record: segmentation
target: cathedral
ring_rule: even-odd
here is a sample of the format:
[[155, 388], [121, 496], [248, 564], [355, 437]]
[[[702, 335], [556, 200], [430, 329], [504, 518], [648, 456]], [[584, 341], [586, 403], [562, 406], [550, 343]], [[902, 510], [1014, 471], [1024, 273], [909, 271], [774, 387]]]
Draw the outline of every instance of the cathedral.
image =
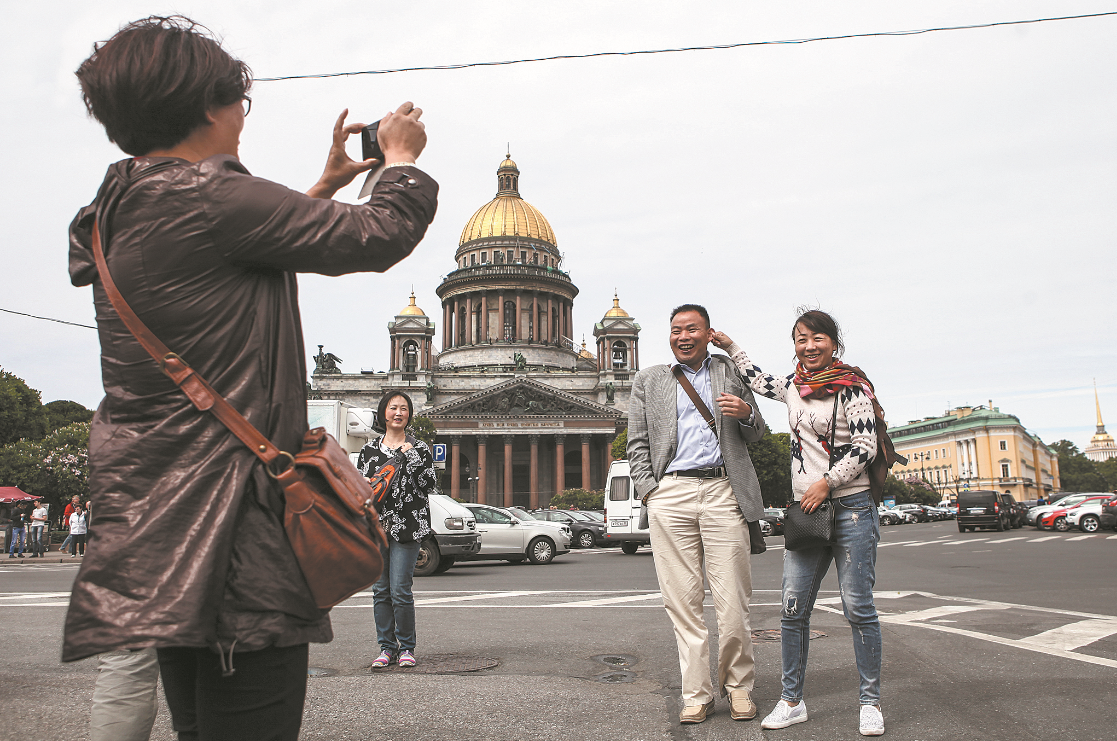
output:
[[404, 390], [413, 400], [417, 414], [430, 418], [448, 449], [444, 490], [454, 498], [503, 506], [545, 507], [553, 495], [569, 488], [604, 489], [612, 441], [624, 428], [632, 379], [639, 367], [639, 325], [620, 305], [618, 296], [593, 328], [595, 353], [575, 341], [573, 302], [580, 292], [565, 269], [554, 231], [542, 213], [521, 197], [517, 164], [508, 155], [497, 170], [497, 196], [477, 210], [466, 223], [454, 255], [456, 265], [439, 286], [441, 329], [416, 303], [415, 296], [386, 327], [391, 367], [385, 372], [342, 373], [334, 357], [320, 348], [311, 382], [311, 398], [342, 401], [360, 407], [376, 407], [383, 393]]

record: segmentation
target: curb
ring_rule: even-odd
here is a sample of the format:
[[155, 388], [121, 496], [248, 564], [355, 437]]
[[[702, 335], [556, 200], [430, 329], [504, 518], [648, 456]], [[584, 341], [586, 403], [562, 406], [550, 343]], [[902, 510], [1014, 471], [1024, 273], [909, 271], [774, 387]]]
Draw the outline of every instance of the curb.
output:
[[83, 561], [83, 557], [72, 558], [68, 555], [61, 555], [55, 553], [46, 555], [42, 557], [33, 559], [26, 555], [22, 558], [9, 559], [0, 555], [0, 568], [21, 565], [51, 564], [66, 563], [79, 564]]

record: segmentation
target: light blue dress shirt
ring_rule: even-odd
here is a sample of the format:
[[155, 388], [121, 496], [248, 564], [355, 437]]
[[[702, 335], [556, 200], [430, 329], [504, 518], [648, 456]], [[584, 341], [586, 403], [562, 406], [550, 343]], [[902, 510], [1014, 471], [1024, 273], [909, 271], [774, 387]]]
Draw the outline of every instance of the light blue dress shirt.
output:
[[[664, 473], [722, 466], [723, 462], [717, 438], [681, 385], [676, 381], [677, 437], [676, 455]], [[710, 377], [711, 357], [708, 353], [699, 370], [695, 371], [686, 365], [678, 363], [699, 396], [715, 416]], [[748, 420], [737, 420], [741, 425], [752, 426], [756, 415], [753, 410]]]

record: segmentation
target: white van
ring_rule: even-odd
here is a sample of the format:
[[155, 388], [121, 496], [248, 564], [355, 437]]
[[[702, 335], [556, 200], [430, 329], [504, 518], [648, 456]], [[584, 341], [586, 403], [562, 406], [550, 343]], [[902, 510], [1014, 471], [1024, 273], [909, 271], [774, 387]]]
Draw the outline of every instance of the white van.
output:
[[414, 572], [415, 576], [426, 576], [444, 572], [456, 562], [457, 557], [481, 552], [481, 536], [477, 531], [476, 520], [472, 512], [450, 497], [443, 494], [431, 494], [428, 499], [432, 532], [421, 544]]
[[650, 544], [650, 534], [648, 529], [639, 528], [641, 509], [640, 497], [631, 483], [628, 460], [619, 460], [611, 463], [606, 486], [605, 509], [606, 525], [605, 544], [620, 544], [623, 552], [627, 554], [635, 554], [640, 544]]

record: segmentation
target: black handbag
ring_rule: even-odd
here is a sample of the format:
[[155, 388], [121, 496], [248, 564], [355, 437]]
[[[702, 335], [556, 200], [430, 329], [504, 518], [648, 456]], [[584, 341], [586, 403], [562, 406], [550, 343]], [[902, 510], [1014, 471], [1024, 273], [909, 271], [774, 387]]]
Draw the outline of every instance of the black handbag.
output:
[[[784, 518], [784, 537], [786, 550], [795, 551], [831, 546], [834, 540], [834, 527], [836, 511], [832, 500], [828, 498], [810, 513], [806, 513], [801, 509], [800, 502], [794, 502], [787, 508]], [[837, 404], [839, 394], [835, 393], [833, 421], [831, 427], [830, 454], [829, 466], [834, 464]]]

